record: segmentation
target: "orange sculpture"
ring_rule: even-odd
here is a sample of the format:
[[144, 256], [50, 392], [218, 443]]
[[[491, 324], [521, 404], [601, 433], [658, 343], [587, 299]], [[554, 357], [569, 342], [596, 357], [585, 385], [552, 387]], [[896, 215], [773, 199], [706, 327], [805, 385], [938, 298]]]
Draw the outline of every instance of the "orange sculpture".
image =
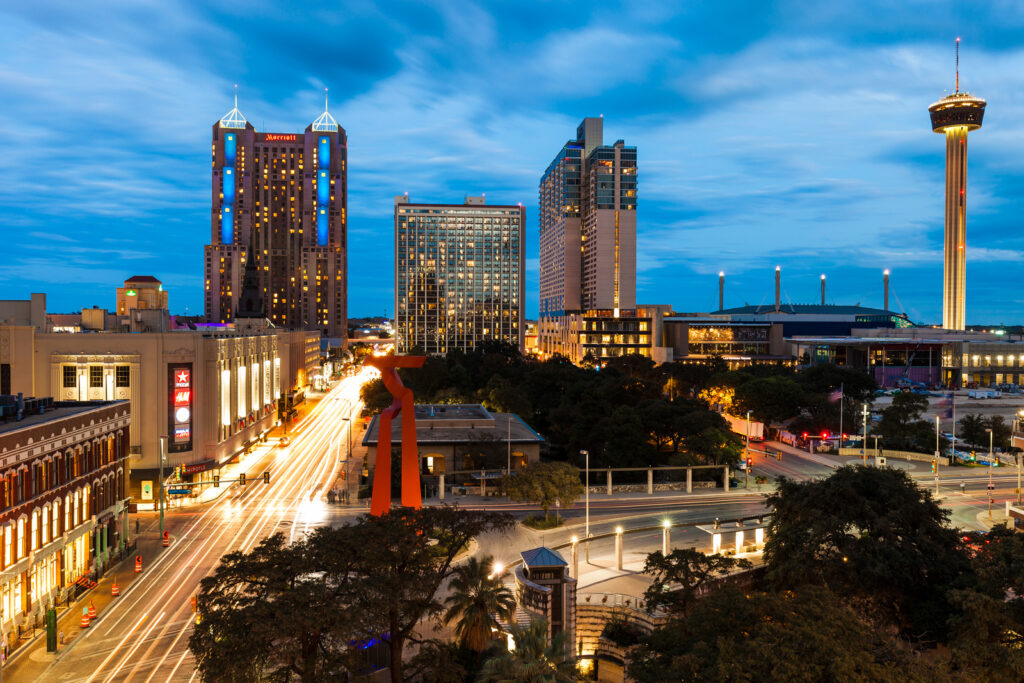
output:
[[388, 356], [368, 356], [364, 363], [380, 370], [382, 380], [394, 399], [392, 405], [381, 413], [379, 425], [373, 488], [370, 511], [372, 515], [381, 516], [387, 512], [391, 503], [391, 442], [392, 420], [396, 415], [402, 414], [401, 443], [401, 506], [417, 509], [422, 508], [418, 451], [416, 433], [413, 392], [402, 384], [396, 368], [419, 368], [425, 363], [425, 356]]

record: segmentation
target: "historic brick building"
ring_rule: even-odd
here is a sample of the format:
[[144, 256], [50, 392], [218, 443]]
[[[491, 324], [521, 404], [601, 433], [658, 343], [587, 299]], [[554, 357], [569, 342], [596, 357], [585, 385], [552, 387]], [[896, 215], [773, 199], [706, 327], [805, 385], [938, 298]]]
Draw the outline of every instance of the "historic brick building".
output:
[[102, 574], [114, 554], [127, 545], [127, 495], [130, 404], [128, 400], [112, 401], [55, 402], [48, 398], [39, 399], [1, 396], [3, 421], [0, 425], [0, 608], [0, 626], [10, 643], [11, 632], [40, 618], [44, 610], [67, 595], [76, 582], [94, 572]]

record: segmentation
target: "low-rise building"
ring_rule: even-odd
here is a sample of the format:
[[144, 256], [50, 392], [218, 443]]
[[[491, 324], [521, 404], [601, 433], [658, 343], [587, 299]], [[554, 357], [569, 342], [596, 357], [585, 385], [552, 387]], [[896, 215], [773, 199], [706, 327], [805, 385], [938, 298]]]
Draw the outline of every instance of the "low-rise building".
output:
[[[421, 473], [425, 475], [449, 475], [457, 471], [481, 469], [480, 458], [500, 460], [503, 469], [510, 458], [513, 470], [539, 461], [540, 447], [544, 440], [517, 415], [508, 413], [492, 413], [479, 404], [437, 405], [415, 405], [416, 431]], [[379, 414], [372, 419], [361, 443], [367, 447], [370, 464], [375, 463], [379, 431]], [[392, 443], [396, 447], [401, 441], [401, 419], [392, 422]]]
[[126, 549], [129, 531], [127, 518], [130, 405], [127, 400], [72, 402], [4, 396], [0, 403], [21, 405], [21, 419], [17, 419], [18, 410], [4, 412], [8, 420], [0, 424], [0, 611], [0, 623], [8, 643], [18, 627], [36, 623], [44, 610], [66, 597], [78, 580], [103, 573], [115, 554]]

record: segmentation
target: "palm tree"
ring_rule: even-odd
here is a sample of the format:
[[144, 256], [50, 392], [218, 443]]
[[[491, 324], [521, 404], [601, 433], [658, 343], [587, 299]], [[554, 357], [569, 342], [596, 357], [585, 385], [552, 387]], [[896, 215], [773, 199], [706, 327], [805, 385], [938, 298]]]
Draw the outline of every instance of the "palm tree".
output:
[[516, 649], [497, 654], [484, 662], [478, 681], [490, 683], [568, 683], [580, 680], [567, 638], [568, 634], [562, 630], [548, 643], [548, 622], [543, 619], [534, 619], [527, 627], [515, 627], [512, 631]]
[[445, 624], [456, 621], [456, 633], [462, 643], [476, 652], [482, 652], [492, 640], [492, 632], [500, 627], [497, 617], [510, 622], [517, 607], [512, 592], [506, 587], [498, 576], [492, 576], [488, 571], [494, 560], [488, 556], [481, 561], [474, 557], [456, 570], [449, 587], [450, 594], [445, 601], [447, 609], [443, 620]]

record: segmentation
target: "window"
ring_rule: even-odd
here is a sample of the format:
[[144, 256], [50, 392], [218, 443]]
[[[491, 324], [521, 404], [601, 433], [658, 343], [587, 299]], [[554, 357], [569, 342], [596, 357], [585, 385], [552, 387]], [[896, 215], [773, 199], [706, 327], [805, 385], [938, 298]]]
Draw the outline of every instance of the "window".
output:
[[91, 365], [89, 368], [89, 386], [92, 388], [103, 388], [103, 366]]
[[74, 388], [76, 385], [76, 367], [72, 365], [62, 365], [63, 381], [62, 383], [64, 388]]
[[119, 388], [125, 388], [130, 387], [130, 366], [126, 365], [118, 365], [115, 369], [115, 386]]

